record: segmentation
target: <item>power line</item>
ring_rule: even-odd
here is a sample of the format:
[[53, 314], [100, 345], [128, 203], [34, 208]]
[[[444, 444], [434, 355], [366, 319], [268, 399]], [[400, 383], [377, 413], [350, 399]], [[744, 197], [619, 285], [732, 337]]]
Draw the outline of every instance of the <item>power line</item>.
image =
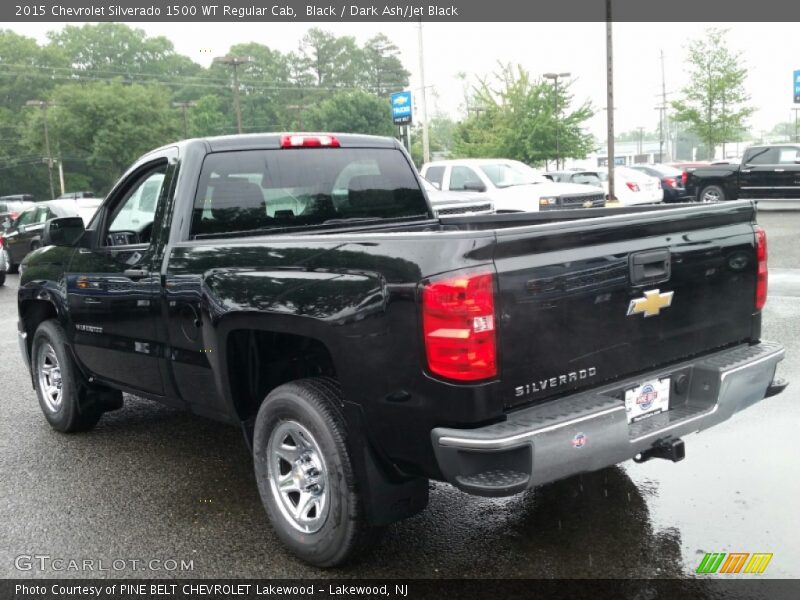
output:
[[[171, 86], [205, 87], [230, 89], [230, 82], [216, 78], [208, 79], [203, 76], [195, 76], [173, 75], [168, 79], [156, 79], [167, 75], [113, 71], [92, 70], [76, 74], [74, 69], [63, 67], [36, 67], [0, 62], [0, 69], [6, 68], [26, 70], [32, 68], [70, 71], [67, 75], [49, 75], [47, 79], [59, 81], [114, 81], [121, 78], [127, 83], [154, 83]], [[357, 84], [353, 82], [332, 86], [307, 86], [288, 84], [280, 86], [274, 86], [260, 85], [258, 80], [240, 79], [242, 87], [257, 90], [289, 91], [294, 90], [323, 90], [327, 91], [358, 90], [382, 91], [387, 85]], [[90, 75], [101, 73], [113, 74], [113, 77], [94, 77]], [[185, 80], [197, 80], [196, 84]]]

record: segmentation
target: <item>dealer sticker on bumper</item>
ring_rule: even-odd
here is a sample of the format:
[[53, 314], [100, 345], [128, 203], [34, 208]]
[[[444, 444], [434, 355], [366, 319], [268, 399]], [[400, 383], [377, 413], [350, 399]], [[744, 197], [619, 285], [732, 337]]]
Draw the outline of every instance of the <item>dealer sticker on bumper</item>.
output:
[[651, 380], [625, 392], [625, 404], [628, 423], [638, 421], [669, 410], [670, 377], [661, 379]]

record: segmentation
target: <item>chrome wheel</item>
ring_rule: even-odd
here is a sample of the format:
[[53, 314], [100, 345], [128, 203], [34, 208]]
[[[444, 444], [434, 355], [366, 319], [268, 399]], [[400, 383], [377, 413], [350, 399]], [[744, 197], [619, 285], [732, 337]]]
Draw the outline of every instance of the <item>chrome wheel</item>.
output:
[[45, 405], [53, 413], [58, 412], [62, 404], [63, 394], [63, 385], [60, 365], [54, 349], [50, 344], [45, 342], [41, 344], [38, 351], [36, 360], [38, 381]]
[[318, 445], [309, 431], [302, 425], [294, 421], [281, 421], [271, 433], [267, 448], [268, 475], [271, 491], [278, 507], [288, 523], [301, 532], [308, 533], [317, 532], [324, 524], [329, 512], [328, 476], [325, 462]]
[[719, 202], [721, 199], [721, 194], [718, 188], [706, 188], [703, 192], [701, 198], [701, 202], [706, 203], [715, 202]]

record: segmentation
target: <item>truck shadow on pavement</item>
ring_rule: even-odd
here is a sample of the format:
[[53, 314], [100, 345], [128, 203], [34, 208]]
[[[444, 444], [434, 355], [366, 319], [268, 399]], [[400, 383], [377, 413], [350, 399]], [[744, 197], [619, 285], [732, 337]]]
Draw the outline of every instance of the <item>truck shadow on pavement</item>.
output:
[[[621, 468], [616, 467], [558, 482], [515, 497], [489, 500], [466, 495], [445, 484], [432, 482], [429, 508], [411, 519], [390, 526], [376, 546], [341, 569], [321, 570], [309, 567], [286, 552], [268, 524], [257, 491], [251, 461], [239, 430], [137, 398], [127, 397], [124, 409], [105, 415], [93, 433], [71, 436], [54, 433], [42, 422], [24, 454], [28, 457], [49, 453], [49, 461], [35, 465], [36, 477], [25, 478], [17, 489], [18, 517], [36, 525], [26, 527], [24, 539], [10, 530], [9, 547], [28, 548], [33, 540], [48, 539], [47, 551], [55, 555], [68, 551], [109, 557], [149, 556], [194, 559], [194, 572], [169, 576], [218, 577], [360, 577], [467, 578], [683, 577], [679, 534], [676, 530], [654, 531], [649, 519], [647, 497], [655, 491], [637, 487]], [[51, 514], [47, 508], [56, 505], [68, 507], [69, 523]], [[48, 531], [45, 538], [35, 533], [38, 528]]]

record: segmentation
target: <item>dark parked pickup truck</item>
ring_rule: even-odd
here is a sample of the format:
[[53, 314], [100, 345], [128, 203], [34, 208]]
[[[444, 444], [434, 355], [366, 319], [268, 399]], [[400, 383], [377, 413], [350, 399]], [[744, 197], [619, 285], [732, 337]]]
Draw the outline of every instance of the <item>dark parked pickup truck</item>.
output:
[[800, 144], [786, 144], [754, 146], [747, 149], [740, 164], [718, 164], [699, 167], [687, 173], [686, 184], [687, 193], [702, 202], [711, 202], [743, 198], [753, 199], [774, 198], [800, 198]]
[[[44, 416], [58, 432], [90, 430], [105, 411], [121, 407], [123, 390], [239, 426], [252, 450], [256, 478], [269, 520], [290, 550], [315, 565], [338, 565], [384, 525], [424, 509], [430, 479], [445, 480], [467, 493], [502, 497], [578, 473], [600, 469], [629, 459], [684, 458], [683, 436], [715, 425], [786, 386], [774, 374], [785, 350], [778, 344], [761, 340], [761, 313], [767, 290], [766, 239], [750, 202], [689, 206], [577, 210], [435, 219], [410, 157], [394, 139], [349, 135], [261, 135], [189, 140], [146, 154], [120, 179], [85, 230], [79, 218], [48, 220], [40, 249], [27, 256], [19, 289], [19, 339]], [[135, 228], [128, 213], [143, 187], [159, 189], [146, 208], [137, 203]]]

